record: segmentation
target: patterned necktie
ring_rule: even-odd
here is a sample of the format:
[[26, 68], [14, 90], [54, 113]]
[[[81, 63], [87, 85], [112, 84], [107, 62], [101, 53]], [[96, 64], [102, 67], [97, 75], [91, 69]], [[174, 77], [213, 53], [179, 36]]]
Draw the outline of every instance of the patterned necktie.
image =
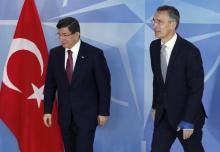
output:
[[166, 52], [165, 48], [167, 47], [163, 44], [161, 47], [161, 56], [160, 54], [161, 62], [161, 69], [164, 82], [165, 82], [166, 79], [167, 67]]
[[69, 83], [70, 84], [71, 84], [73, 69], [73, 64], [72, 51], [70, 50], [68, 50], [68, 55], [66, 67], [66, 72]]

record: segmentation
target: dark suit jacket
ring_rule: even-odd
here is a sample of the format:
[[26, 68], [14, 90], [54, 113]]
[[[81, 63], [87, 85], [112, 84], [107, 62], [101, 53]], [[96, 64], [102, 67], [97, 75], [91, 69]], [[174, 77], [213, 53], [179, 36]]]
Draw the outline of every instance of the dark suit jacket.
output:
[[171, 54], [167, 70], [166, 80], [164, 84], [162, 76], [160, 62], [160, 58], [161, 42], [159, 39], [152, 41], [150, 47], [151, 63], [153, 74], [153, 103], [152, 108], [156, 109], [155, 126], [159, 122], [163, 112], [165, 111], [167, 115], [169, 121], [173, 128], [177, 128], [177, 126], [182, 120], [195, 125], [195, 127], [201, 127], [204, 123], [204, 119], [206, 115], [204, 109], [202, 102], [202, 98], [204, 86], [204, 74], [201, 56], [199, 50], [193, 44], [182, 38], [178, 34], [177, 39]]
[[111, 90], [110, 85], [110, 74], [103, 52], [99, 49], [86, 43], [81, 41], [81, 44], [73, 72], [71, 85], [69, 85], [64, 66], [65, 62], [65, 49], [61, 46], [52, 49], [50, 53], [47, 72], [46, 77], [44, 93], [44, 100], [45, 104], [44, 111], [46, 113], [52, 113], [52, 108], [55, 95], [57, 90], [58, 100], [58, 110], [59, 122], [62, 128], [70, 127], [69, 126], [73, 119], [78, 127], [91, 128], [96, 127], [97, 123], [97, 115], [102, 115], [107, 116], [109, 115]]

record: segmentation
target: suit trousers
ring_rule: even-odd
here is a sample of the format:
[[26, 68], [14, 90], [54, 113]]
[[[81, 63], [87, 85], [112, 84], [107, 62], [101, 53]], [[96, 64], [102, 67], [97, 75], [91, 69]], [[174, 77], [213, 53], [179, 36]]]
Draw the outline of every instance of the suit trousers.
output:
[[74, 121], [72, 118], [71, 122], [71, 126], [70, 124], [69, 128], [65, 128], [65, 129], [61, 127], [61, 131], [63, 139], [64, 144], [65, 152], [93, 152], [93, 146], [95, 134], [95, 130], [97, 130], [93, 128], [91, 129], [84, 127], [83, 128], [78, 126]]
[[193, 133], [191, 137], [188, 139], [184, 140], [183, 137], [183, 132], [182, 130], [178, 131], [172, 127], [171, 126], [167, 117], [166, 113], [165, 111], [161, 119], [155, 127], [154, 130], [153, 134], [153, 138], [151, 148], [151, 152], [169, 152], [171, 147], [174, 142], [176, 138], [178, 138], [182, 146], [183, 146], [184, 152], [204, 152], [204, 149], [201, 142], [202, 138], [202, 128], [195, 128]]

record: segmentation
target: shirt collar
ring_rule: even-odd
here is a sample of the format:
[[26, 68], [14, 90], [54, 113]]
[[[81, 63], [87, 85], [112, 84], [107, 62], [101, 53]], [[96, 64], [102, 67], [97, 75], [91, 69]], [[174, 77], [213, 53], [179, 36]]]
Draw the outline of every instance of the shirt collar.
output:
[[65, 52], [68, 52], [66, 51], [71, 50], [73, 52], [78, 52], [80, 48], [81, 40], [79, 38], [79, 40], [71, 49], [65, 48]]
[[165, 45], [167, 47], [172, 50], [174, 46], [177, 39], [177, 34], [175, 33], [171, 39], [164, 44], [161, 42], [161, 45]]

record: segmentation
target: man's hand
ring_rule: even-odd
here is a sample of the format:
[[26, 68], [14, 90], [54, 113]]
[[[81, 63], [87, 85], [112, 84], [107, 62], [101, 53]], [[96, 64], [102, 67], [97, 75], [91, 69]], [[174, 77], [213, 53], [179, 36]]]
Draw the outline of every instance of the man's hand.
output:
[[183, 139], [185, 140], [190, 138], [193, 133], [194, 130], [192, 129], [183, 129]]
[[44, 123], [46, 127], [51, 127], [52, 123], [52, 115], [50, 114], [44, 114], [43, 119]]
[[98, 121], [98, 125], [102, 127], [103, 126], [105, 125], [108, 119], [108, 116], [104, 116], [98, 115], [98, 119], [97, 117]]
[[155, 120], [156, 110], [154, 109], [152, 109], [152, 116], [153, 122]]

